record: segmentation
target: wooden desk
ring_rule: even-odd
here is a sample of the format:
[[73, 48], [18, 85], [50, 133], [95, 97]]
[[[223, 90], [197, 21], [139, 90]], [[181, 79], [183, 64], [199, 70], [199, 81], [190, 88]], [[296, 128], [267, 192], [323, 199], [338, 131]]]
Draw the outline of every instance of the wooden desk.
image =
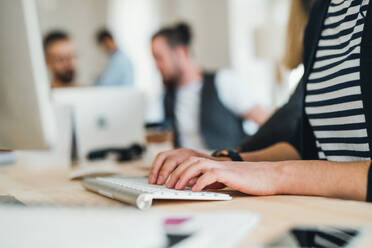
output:
[[[221, 211], [246, 210], [260, 214], [261, 218], [259, 225], [247, 236], [241, 247], [255, 246], [269, 240], [294, 225], [309, 224], [320, 224], [354, 226], [365, 226], [372, 229], [372, 204], [360, 202], [337, 200], [318, 197], [284, 196], [254, 197], [235, 193], [232, 201], [214, 202], [164, 201], [154, 203], [153, 208], [168, 211], [195, 211], [200, 212]], [[66, 169], [32, 169], [24, 167], [7, 166], [0, 168], [0, 195], [12, 195], [26, 204], [61, 204], [77, 206], [116, 206], [129, 207], [127, 205], [84, 190], [79, 181], [69, 181], [68, 176], [70, 171]], [[119, 166], [124, 173], [132, 175], [146, 175], [148, 171], [138, 167], [134, 164]], [[372, 235], [368, 234], [360, 244], [360, 247], [372, 247]]]

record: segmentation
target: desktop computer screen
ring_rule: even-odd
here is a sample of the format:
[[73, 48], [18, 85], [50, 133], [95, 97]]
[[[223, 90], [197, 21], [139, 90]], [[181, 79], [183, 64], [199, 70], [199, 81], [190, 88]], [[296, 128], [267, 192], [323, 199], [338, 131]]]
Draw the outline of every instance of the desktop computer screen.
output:
[[34, 0], [2, 0], [0, 3], [0, 33], [1, 31], [0, 51], [0, 150], [9, 149], [18, 150], [22, 149], [37, 150], [49, 148], [53, 143], [54, 137], [52, 110], [50, 103], [49, 87], [46, 67], [43, 53], [41, 33], [40, 33], [36, 9]]

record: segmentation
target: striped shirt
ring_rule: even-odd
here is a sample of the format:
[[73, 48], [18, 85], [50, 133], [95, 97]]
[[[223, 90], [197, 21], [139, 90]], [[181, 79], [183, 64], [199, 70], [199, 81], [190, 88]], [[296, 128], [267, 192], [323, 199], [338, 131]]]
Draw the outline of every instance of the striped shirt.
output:
[[319, 159], [333, 161], [353, 161], [370, 160], [370, 151], [366, 126], [366, 120], [363, 105], [360, 82], [360, 57], [362, 33], [367, 12], [369, 0], [331, 0], [323, 26], [313, 66], [307, 82], [305, 102], [305, 111], [315, 136]]

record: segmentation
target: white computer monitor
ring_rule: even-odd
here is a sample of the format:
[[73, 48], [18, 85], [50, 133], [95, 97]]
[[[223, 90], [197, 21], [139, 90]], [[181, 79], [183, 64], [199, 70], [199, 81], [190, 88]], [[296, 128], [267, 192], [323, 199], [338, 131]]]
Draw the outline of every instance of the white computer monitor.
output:
[[47, 72], [43, 53], [41, 33], [39, 27], [35, 3], [34, 0], [0, 0], [0, 31], [1, 35], [0, 42], [0, 150], [5, 149], [11, 149], [16, 150], [20, 149], [35, 150], [45, 149], [51, 146], [54, 142], [54, 127], [52, 113], [49, 96], [49, 88]]
[[144, 145], [145, 141], [145, 101], [144, 94], [140, 91], [136, 89], [127, 87], [87, 87], [85, 88], [77, 88], [57, 89], [53, 91], [53, 100], [57, 103], [71, 106], [74, 123], [74, 127], [78, 156], [80, 162], [87, 162], [87, 156], [90, 152], [102, 149], [113, 148], [126, 148], [134, 144]]

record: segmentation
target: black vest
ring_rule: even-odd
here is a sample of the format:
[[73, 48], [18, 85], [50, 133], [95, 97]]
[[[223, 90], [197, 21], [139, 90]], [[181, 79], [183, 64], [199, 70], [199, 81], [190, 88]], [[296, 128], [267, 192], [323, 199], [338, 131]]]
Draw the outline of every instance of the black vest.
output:
[[[203, 142], [207, 149], [213, 150], [224, 149], [233, 149], [242, 142], [242, 140], [247, 137], [243, 129], [243, 120], [240, 116], [236, 116], [233, 112], [226, 108], [220, 100], [217, 91], [215, 84], [215, 73], [204, 73], [203, 78], [203, 83], [201, 92], [200, 111], [200, 118], [199, 131], [202, 138]], [[172, 86], [167, 86], [164, 102], [164, 107], [166, 122], [172, 127], [174, 134], [174, 147], [181, 147], [179, 136], [175, 111], [176, 95], [176, 90], [173, 83]]]

